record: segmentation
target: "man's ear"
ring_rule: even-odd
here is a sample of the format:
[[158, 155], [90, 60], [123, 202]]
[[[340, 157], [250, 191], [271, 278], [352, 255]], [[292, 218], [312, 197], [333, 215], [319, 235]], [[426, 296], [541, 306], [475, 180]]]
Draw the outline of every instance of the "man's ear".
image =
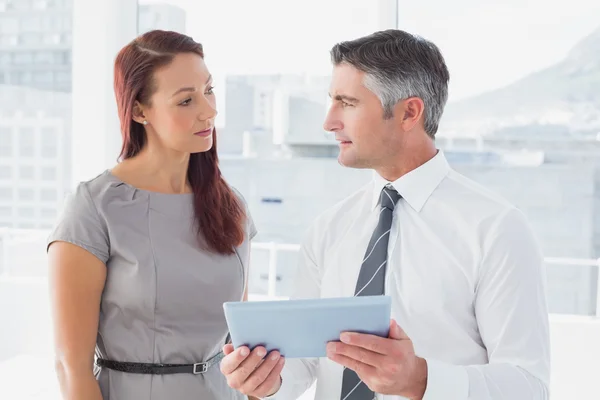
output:
[[394, 116], [400, 129], [403, 131], [409, 131], [415, 127], [423, 117], [424, 113], [424, 104], [423, 100], [417, 97], [411, 97], [397, 103], [394, 108]]

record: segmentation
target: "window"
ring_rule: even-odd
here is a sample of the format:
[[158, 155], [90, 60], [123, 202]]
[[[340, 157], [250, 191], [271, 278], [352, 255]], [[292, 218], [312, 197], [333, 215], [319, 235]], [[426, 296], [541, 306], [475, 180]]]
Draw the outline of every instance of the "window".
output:
[[0, 35], [0, 44], [8, 46], [15, 46], [18, 44], [19, 40], [18, 36], [14, 34], [2, 34], [4, 35]]
[[67, 60], [67, 56], [68, 52], [66, 51], [54, 51], [53, 53], [54, 63], [57, 64], [61, 65], [64, 64], [68, 64]]
[[0, 127], [0, 157], [8, 157], [12, 156], [13, 150], [12, 151], [13, 144], [12, 137], [12, 129], [7, 127]]
[[19, 177], [20, 179], [29, 180], [34, 179], [35, 174], [34, 171], [34, 167], [32, 166], [20, 166], [19, 169]]
[[17, 210], [17, 215], [20, 217], [31, 218], [35, 216], [35, 209], [32, 207], [19, 207]]
[[0, 201], [12, 200], [13, 192], [12, 188], [8, 187], [0, 187]]
[[51, 15], [46, 15], [48, 16], [42, 16], [41, 22], [42, 26], [42, 30], [45, 32], [57, 30], [60, 28], [56, 27], [55, 24], [56, 19], [55, 17]]
[[56, 180], [57, 176], [56, 168], [54, 167], [43, 167], [41, 170], [41, 177], [43, 181], [51, 181]]
[[50, 208], [42, 208], [41, 211], [41, 217], [44, 218], [52, 218], [56, 217], [57, 211], [56, 213], [56, 209]]
[[54, 61], [53, 53], [49, 51], [39, 51], [35, 53], [35, 61], [36, 63], [45, 64], [52, 64]]
[[71, 44], [72, 42], [72, 37], [71, 33], [63, 33], [61, 37], [61, 42], [64, 44]]
[[57, 155], [57, 147], [55, 146], [45, 146], [43, 147], [42, 148], [42, 154], [41, 154], [43, 158], [55, 158]]
[[57, 156], [58, 148], [58, 139], [55, 128], [43, 128], [41, 132], [42, 152], [42, 156], [45, 158], [53, 158]]
[[34, 189], [28, 188], [21, 188], [19, 189], [18, 190], [18, 199], [21, 201], [31, 201], [35, 200], [35, 193]]
[[63, 21], [61, 16], [54, 16], [52, 21], [53, 31], [62, 31], [64, 27], [63, 28], [62, 21]]
[[39, 10], [43, 10], [48, 8], [48, 1], [46, 0], [35, 0], [33, 4], [34, 9]]
[[[20, 360], [27, 359], [43, 361], [51, 351], [44, 338], [49, 330], [50, 312], [43, 295], [47, 275], [47, 257], [45, 251], [45, 238], [63, 204], [61, 200], [73, 171], [70, 160], [70, 143], [64, 142], [72, 137], [71, 118], [72, 91], [68, 75], [72, 69], [70, 53], [71, 20], [73, 13], [67, 10], [76, 0], [62, 0], [57, 3], [52, 0], [0, 0], [0, 339], [5, 346], [0, 345], [0, 371], [10, 371], [12, 384], [6, 385], [0, 377], [0, 399], [32, 400], [38, 395], [25, 387], [26, 375], [21, 373]], [[52, 385], [37, 389], [44, 399], [59, 398], [59, 392]], [[45, 382], [51, 382], [54, 375], [52, 368], [41, 367], [35, 369]], [[93, 58], [98, 49], [91, 45], [84, 57]], [[97, 17], [109, 23], [115, 18], [102, 14]], [[118, 8], [125, 0], [109, 0]], [[97, 0], [102, 3], [108, 0]]]
[[0, 52], [0, 66], [4, 66], [9, 65], [12, 63], [12, 53], [8, 52]]
[[4, 165], [0, 165], [0, 180], [6, 180], [11, 178], [12, 176], [12, 168], [9, 166]]
[[[0, 13], [0, 34], [14, 34], [18, 33], [19, 29], [18, 20], [15, 18], [7, 15], [2, 17]], [[0, 7], [0, 11], [1, 13], [1, 9]]]
[[41, 20], [42, 19], [38, 16], [32, 15], [34, 16], [28, 16], [24, 18], [21, 19], [21, 27], [22, 31], [31, 32], [36, 32], [40, 30]]
[[35, 72], [33, 78], [34, 76], [34, 82], [39, 83], [52, 83], [53, 81], [53, 73], [49, 71], [45, 71], [41, 72]]
[[45, 202], [50, 202], [57, 201], [57, 191], [54, 189], [42, 189], [40, 193], [40, 199]]
[[31, 65], [33, 62], [33, 54], [30, 52], [18, 52], [14, 54], [14, 63], [17, 64], [22, 64]]
[[43, 39], [44, 44], [49, 45], [53, 45], [60, 44], [61, 42], [61, 38], [60, 34], [50, 34], [44, 36], [44, 41]]
[[24, 72], [18, 72], [18, 82], [22, 84], [28, 84], [32, 83], [33, 79], [33, 77], [32, 73], [27, 71], [22, 71]]
[[42, 35], [38, 33], [21, 33], [19, 36], [19, 40], [20, 44], [27, 45], [38, 45], [41, 43], [43, 35]]
[[[63, 31], [70, 32], [72, 31], [72, 19], [70, 15], [67, 15], [63, 17]], [[69, 37], [71, 36], [69, 32]]]
[[44, 146], [51, 145], [55, 144], [57, 140], [57, 132], [55, 128], [51, 127], [43, 127], [41, 130], [41, 136], [42, 142]]
[[18, 10], [29, 11], [30, 8], [32, 4], [31, 0], [12, 0], [13, 6], [15, 10]]
[[19, 72], [7, 72], [6, 74], [7, 78], [6, 81], [7, 83], [15, 85], [19, 85], [21, 82], [21, 73]]
[[19, 152], [20, 156], [27, 157], [33, 157], [35, 153], [35, 134], [34, 129], [29, 127], [25, 127], [20, 129], [18, 139], [19, 137]]
[[71, 82], [71, 74], [68, 72], [62, 72], [62, 71], [56, 73], [56, 81], [60, 83], [67, 83]]

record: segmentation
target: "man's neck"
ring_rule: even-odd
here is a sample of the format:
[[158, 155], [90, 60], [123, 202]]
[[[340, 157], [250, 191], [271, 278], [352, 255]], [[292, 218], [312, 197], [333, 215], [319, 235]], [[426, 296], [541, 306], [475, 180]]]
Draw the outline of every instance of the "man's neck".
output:
[[392, 161], [385, 164], [375, 170], [379, 175], [388, 181], [392, 182], [424, 164], [432, 159], [438, 152], [433, 141], [431, 140], [425, 143], [421, 143], [417, 146], [409, 147], [403, 150], [402, 154], [398, 154]]

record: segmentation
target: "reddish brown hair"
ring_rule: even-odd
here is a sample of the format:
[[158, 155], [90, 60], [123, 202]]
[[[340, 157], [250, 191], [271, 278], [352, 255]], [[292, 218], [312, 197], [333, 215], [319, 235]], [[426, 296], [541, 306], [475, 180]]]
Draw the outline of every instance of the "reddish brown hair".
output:
[[[169, 64], [178, 53], [194, 53], [204, 58], [203, 46], [187, 36], [176, 32], [155, 30], [138, 37], [121, 50], [116, 59], [114, 69], [114, 88], [120, 120], [123, 141], [120, 159], [125, 159], [136, 156], [147, 142], [145, 128], [133, 120], [133, 111], [136, 100], [142, 104], [150, 104], [150, 98], [157, 89], [153, 77], [156, 70]], [[199, 239], [203, 237], [208, 249], [220, 254], [234, 254], [234, 247], [243, 242], [245, 212], [240, 200], [223, 179], [218, 165], [216, 129], [213, 133], [213, 147], [205, 152], [191, 154], [187, 176], [194, 194], [194, 207]]]

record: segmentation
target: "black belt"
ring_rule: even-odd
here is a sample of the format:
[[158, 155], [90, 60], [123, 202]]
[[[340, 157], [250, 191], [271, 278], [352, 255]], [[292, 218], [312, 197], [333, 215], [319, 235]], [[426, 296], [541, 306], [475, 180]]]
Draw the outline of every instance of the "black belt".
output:
[[185, 373], [196, 374], [203, 374], [213, 365], [221, 361], [224, 356], [222, 351], [215, 356], [205, 362], [190, 364], [159, 364], [147, 363], [125, 362], [108, 360], [99, 358], [96, 360], [96, 364], [101, 367], [128, 373], [147, 374], [154, 374], [158, 375], [167, 374]]

